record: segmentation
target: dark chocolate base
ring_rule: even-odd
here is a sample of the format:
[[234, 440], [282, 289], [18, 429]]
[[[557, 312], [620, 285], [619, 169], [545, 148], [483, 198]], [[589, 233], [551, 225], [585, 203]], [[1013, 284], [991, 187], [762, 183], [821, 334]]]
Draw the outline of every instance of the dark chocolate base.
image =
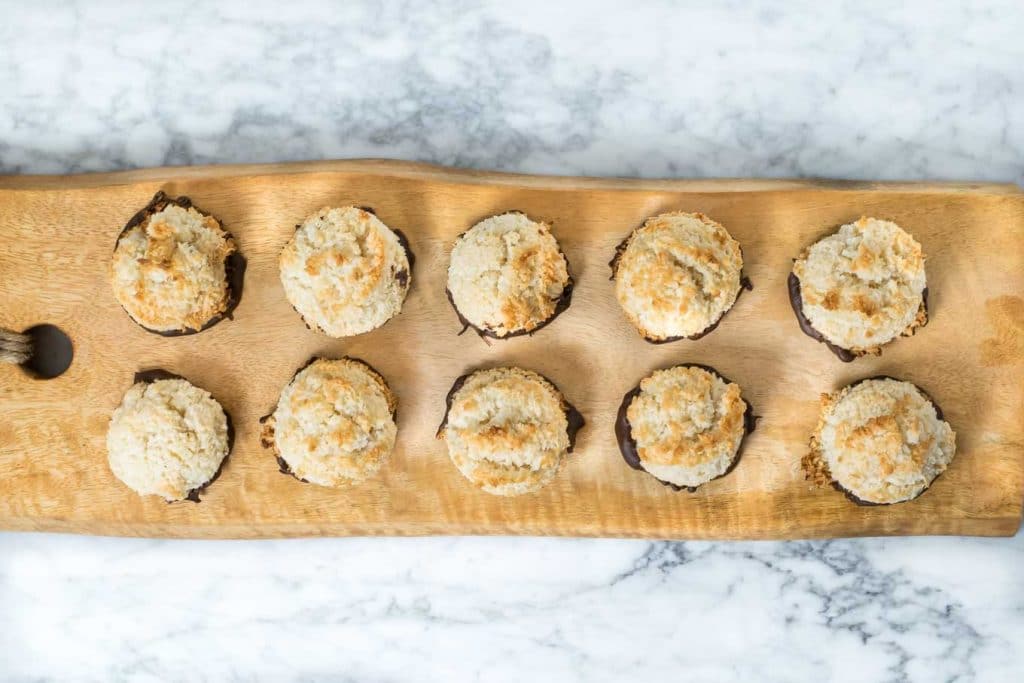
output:
[[[652, 338], [641, 333], [641, 337], [649, 343], [657, 345], [683, 340], [698, 340], [706, 336], [715, 330], [726, 316], [735, 306], [744, 290], [753, 291], [753, 282], [741, 272], [740, 289], [731, 305], [711, 324], [703, 330], [693, 335], [675, 336], [660, 338]], [[609, 266], [612, 272], [609, 280], [613, 281], [616, 279], [619, 263], [635, 231], [617, 245], [614, 256], [609, 262]], [[742, 257], [742, 246], [740, 252]]]
[[[140, 327], [148, 332], [165, 337], [175, 337], [195, 334], [208, 329], [224, 319], [233, 319], [233, 312], [241, 301], [243, 283], [247, 262], [238, 249], [236, 240], [236, 250], [226, 256], [224, 264], [228, 290], [228, 299], [224, 311], [214, 316], [198, 329], [188, 328], [181, 330], [164, 331], [151, 329], [132, 319]], [[210, 215], [194, 206], [190, 198], [185, 196], [174, 198], [168, 196], [162, 191], [158, 191], [146, 207], [136, 213], [119, 234], [115, 247], [129, 230], [139, 225], [150, 216], [161, 211], [170, 205], [176, 205], [182, 208], [192, 208], [206, 216]], [[224, 230], [228, 238], [234, 239], [230, 232]]]
[[[201, 485], [189, 491], [184, 499], [196, 503], [202, 502], [198, 494], [203, 492], [220, 477], [233, 449], [235, 438], [235, 432], [233, 423], [230, 413], [223, 408], [223, 404], [218, 401], [225, 416], [226, 420], [228, 451], [216, 471], [210, 479]], [[142, 382], [151, 383], [159, 380], [180, 379], [187, 381], [194, 386], [198, 386], [188, 380], [182, 376], [162, 369], [150, 369], [136, 372], [133, 378], [133, 384]], [[169, 504], [184, 501], [168, 501]]]
[[751, 291], [753, 288], [753, 283], [746, 277], [741, 275], [741, 288], [732, 304], [722, 314], [718, 319], [702, 331], [693, 335], [668, 337], [661, 339], [656, 339], [641, 335], [644, 340], [651, 344], [657, 345], [669, 343], [685, 339], [688, 340], [698, 340], [706, 336], [715, 330], [734, 307], [744, 291]]
[[275, 459], [278, 465], [280, 473], [290, 476], [303, 483], [310, 483], [309, 481], [294, 474], [287, 462], [280, 456], [275, 456]]
[[398, 270], [393, 274], [401, 287], [406, 288], [410, 280], [415, 263], [415, 256], [411, 248], [408, 240], [405, 234], [401, 230], [390, 228], [394, 232], [398, 240], [406, 255], [409, 266], [409, 270], [402, 269]]
[[[567, 420], [567, 434], [569, 442], [567, 453], [572, 453], [575, 447], [576, 440], [579, 430], [586, 424], [583, 416], [565, 397], [555, 383], [543, 374], [539, 375], [553, 387], [558, 394]], [[454, 382], [445, 399], [446, 406], [444, 416], [436, 432], [435, 437], [440, 438], [447, 424], [449, 414], [454, 397], [472, 375], [483, 370], [475, 370], [475, 371], [461, 375]]]
[[[919, 493], [911, 498], [890, 503], [881, 503], [866, 501], [860, 498], [837, 482], [833, 481], [831, 483], [832, 488], [841, 493], [850, 501], [862, 507], [877, 507], [881, 506], [894, 505], [902, 503], [910, 502], [918, 498], [930, 489], [931, 483], [927, 486]], [[935, 477], [937, 479], [941, 474]]]
[[[625, 462], [633, 469], [644, 472], [664, 485], [669, 487], [676, 491], [686, 490], [691, 493], [696, 491], [699, 487], [681, 486], [659, 479], [645, 470], [642, 465], [638, 452], [636, 442], [633, 438], [627, 414], [628, 409], [633, 400], [640, 393], [641, 388], [639, 384], [624, 396], [619, 408], [615, 425], [615, 433], [620, 452]], [[722, 478], [732, 472], [739, 463], [747, 435], [754, 431], [758, 417], [754, 415], [752, 405], [744, 399], [746, 407], [744, 414], [744, 434], [736, 454], [728, 468], [721, 474], [711, 480]], [[706, 365], [695, 363], [682, 363], [671, 367], [695, 367], [703, 369], [715, 375], [725, 382], [732, 383], [715, 369]]]
[[[931, 486], [942, 475], [942, 472], [920, 492], [912, 498], [891, 503], [880, 503], [863, 500], [833, 479], [831, 485], [835, 490], [840, 492], [850, 501], [860, 506], [867, 507], [894, 505], [915, 500], [929, 490]], [[944, 420], [944, 414], [941, 408], [931, 395], [914, 383], [915, 388], [931, 403], [939, 420]], [[881, 374], [860, 379], [847, 385], [852, 388], [867, 381], [879, 379], [889, 379], [897, 381], [905, 381], [889, 375]]]
[[[307, 480], [296, 476], [286, 461], [280, 456], [275, 454], [275, 459], [281, 473], [292, 477], [303, 483], [311, 483]], [[367, 362], [361, 359], [349, 356], [342, 356], [339, 360], [346, 360], [358, 363], [364, 366], [386, 384], [383, 375]], [[300, 366], [293, 374], [288, 384], [295, 380], [298, 374], [318, 360], [335, 360], [317, 356], [313, 356]], [[276, 413], [277, 406], [272, 410], [258, 419], [259, 424], [263, 425]], [[261, 445], [265, 448], [271, 449], [275, 448], [274, 442], [265, 440], [261, 437]], [[391, 412], [392, 418], [397, 421], [397, 409]]]
[[[851, 350], [840, 347], [831, 342], [815, 329], [810, 321], [806, 316], [803, 309], [799, 278], [792, 272], [788, 275], [787, 284], [790, 302], [796, 316], [801, 329], [806, 335], [827, 346], [831, 352], [844, 362], [851, 362], [861, 355]], [[927, 286], [922, 293], [922, 301], [926, 316], [925, 324], [927, 324], [928, 302], [928, 291]]]
[[465, 318], [456, 305], [449, 289], [445, 290], [447, 298], [463, 327], [457, 335], [461, 335], [471, 328], [480, 338], [502, 340], [527, 335], [531, 336], [548, 325], [570, 306], [574, 283], [571, 275], [556, 303], [555, 309], [549, 317], [530, 330], [523, 329], [500, 335], [489, 329], [478, 327]]

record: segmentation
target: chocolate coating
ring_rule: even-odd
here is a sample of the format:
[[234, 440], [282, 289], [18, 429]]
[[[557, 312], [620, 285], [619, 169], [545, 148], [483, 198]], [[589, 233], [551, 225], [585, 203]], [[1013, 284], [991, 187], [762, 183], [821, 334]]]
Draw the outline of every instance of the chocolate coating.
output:
[[548, 325], [570, 306], [574, 282], [571, 275], [556, 303], [555, 309], [549, 317], [530, 330], [520, 330], [501, 336], [490, 330], [477, 327], [467, 320], [458, 309], [448, 288], [445, 290], [447, 298], [463, 327], [458, 334], [462, 334], [468, 329], [473, 329], [481, 339], [488, 338], [502, 340], [525, 335], [532, 335]]
[[[390, 228], [395, 235], [406, 254], [410, 270], [414, 268], [416, 259], [415, 255], [410, 246], [408, 238], [400, 229]], [[405, 276], [409, 276], [408, 272]]]
[[408, 283], [411, 276], [411, 272], [415, 265], [415, 255], [411, 249], [409, 242], [405, 234], [401, 230], [390, 228], [394, 232], [398, 240], [406, 255], [409, 266], [409, 270], [401, 269], [395, 272], [394, 276], [399, 285], [404, 288]]
[[[204, 331], [224, 319], [232, 319], [234, 311], [240, 302], [247, 262], [238, 249], [236, 240], [236, 250], [225, 258], [225, 276], [227, 281], [228, 297], [225, 310], [211, 318], [198, 329], [192, 329], [164, 331], [154, 330], [136, 322], [140, 327], [148, 332], [166, 337], [184, 336]], [[210, 215], [194, 206], [190, 198], [186, 196], [174, 198], [168, 196], [162, 191], [158, 191], [148, 205], [133, 216], [119, 234], [115, 247], [129, 230], [139, 225], [150, 216], [161, 211], [171, 204], [185, 209], [192, 208], [206, 216]], [[230, 231], [224, 230], [228, 238], [234, 239]]]
[[[615, 424], [615, 433], [620, 452], [625, 462], [633, 469], [645, 472], [664, 485], [677, 491], [684, 490], [694, 492], [700, 487], [684, 487], [659, 479], [645, 470], [642, 465], [635, 439], [633, 439], [627, 413], [629, 407], [636, 396], [642, 391], [639, 384], [625, 394], [619, 408]], [[736, 454], [726, 471], [711, 480], [722, 478], [732, 472], [738, 464], [745, 444], [746, 436], [755, 430], [758, 417], [754, 415], [752, 405], [743, 398], [746, 408], [744, 414], [744, 435], [737, 450]], [[671, 367], [695, 367], [708, 371], [726, 383], [732, 383], [715, 369], [709, 366], [697, 363], [682, 363]]]
[[142, 382], [145, 383], [152, 383], [156, 381], [178, 379], [189, 381], [181, 375], [157, 368], [156, 369], [142, 370], [135, 373], [133, 377], [133, 384]]
[[[853, 351], [837, 346], [824, 337], [820, 332], [815, 329], [803, 310], [799, 278], [792, 272], [788, 275], [787, 284], [790, 302], [802, 331], [808, 336], [824, 344], [843, 362], [851, 362], [858, 357]], [[925, 312], [928, 313], [928, 290], [926, 286], [922, 292], [922, 301]]]
[[693, 335], [687, 336], [682, 336], [668, 337], [664, 339], [654, 339], [641, 335], [643, 339], [649, 343], [656, 345], [668, 343], [684, 339], [691, 340], [698, 340], [706, 336], [715, 330], [733, 308], [741, 295], [745, 290], [749, 291], [753, 289], [752, 282], [745, 276], [741, 278], [741, 288], [736, 298], [733, 303], [717, 320], [702, 331]]

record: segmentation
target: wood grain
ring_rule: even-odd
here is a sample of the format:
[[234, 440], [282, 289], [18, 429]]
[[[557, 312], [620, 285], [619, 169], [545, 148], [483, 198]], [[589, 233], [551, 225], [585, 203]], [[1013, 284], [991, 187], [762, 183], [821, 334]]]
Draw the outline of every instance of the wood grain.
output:
[[[1024, 200], [1015, 186], [778, 181], [655, 181], [535, 177], [457, 171], [400, 162], [367, 161], [161, 169], [98, 175], [0, 178], [0, 326], [20, 330], [44, 321], [60, 325], [73, 339], [77, 356], [68, 372], [52, 381], [33, 380], [16, 367], [0, 366], [0, 528], [122, 535], [194, 537], [258, 537], [379, 534], [516, 534], [685, 538], [790, 538], [908, 534], [1013, 535], [1020, 523], [1024, 485]], [[789, 306], [785, 281], [793, 257], [807, 244], [862, 214], [895, 220], [921, 240], [927, 254], [932, 320], [920, 333], [887, 347], [882, 356], [844, 364], [800, 332]], [[950, 469], [917, 501], [894, 506], [857, 507], [833, 490], [812, 489], [798, 467], [816, 417], [818, 395], [858, 378], [885, 373], [917, 382], [939, 401], [958, 434], [958, 454]], [[193, 337], [163, 338], [143, 331], [117, 306], [106, 279], [109, 256], [120, 227], [158, 190], [186, 196], [224, 221], [249, 261], [244, 293], [235, 318]], [[538, 494], [506, 499], [479, 492], [462, 480], [434, 435], [451, 381], [468, 368], [515, 363], [550, 376], [587, 418], [577, 449], [552, 485]], [[279, 473], [272, 456], [259, 446], [257, 418], [270, 411], [292, 373], [313, 354], [360, 356], [382, 371], [400, 398], [396, 455], [378, 477], [343, 492], [305, 484]], [[742, 244], [753, 286], [714, 333], [698, 341], [649, 346], [629, 327], [614, 299], [607, 264], [617, 243], [647, 216], [672, 209], [704, 212], [723, 223]], [[407, 233], [417, 258], [412, 288], [402, 314], [377, 331], [340, 342], [308, 331], [283, 297], [275, 259], [298, 221], [322, 205], [370, 205], [386, 223]], [[683, 361], [710, 364], [738, 383], [761, 419], [735, 472], [692, 493], [675, 492], [625, 465], [614, 446], [613, 419], [622, 395], [650, 370]], [[108, 419], [137, 370], [158, 367], [182, 374], [217, 396], [235, 419], [238, 440], [221, 477], [196, 505], [139, 498], [113, 477], [106, 464], [105, 435]], [[535, 336], [488, 344], [460, 327], [443, 294], [448, 251], [454, 236], [485, 216], [515, 208], [552, 223], [578, 282], [571, 309]]]

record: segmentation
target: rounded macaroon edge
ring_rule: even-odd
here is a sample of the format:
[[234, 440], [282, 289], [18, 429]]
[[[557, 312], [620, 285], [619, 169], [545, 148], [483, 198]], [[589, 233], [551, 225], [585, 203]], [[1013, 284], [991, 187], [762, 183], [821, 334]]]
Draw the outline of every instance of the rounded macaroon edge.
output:
[[529, 471], [536, 476], [529, 481], [523, 480], [506, 481], [500, 484], [493, 482], [488, 483], [476, 480], [463, 470], [450, 450], [448, 455], [462, 476], [474, 486], [489, 495], [504, 497], [514, 497], [537, 492], [549, 484], [561, 467], [562, 460], [573, 452], [578, 432], [586, 424], [583, 415], [573, 406], [554, 382], [540, 373], [515, 366], [499, 366], [491, 368], [480, 368], [458, 377], [445, 397], [445, 406], [444, 415], [436, 434], [437, 439], [446, 441], [446, 429], [453, 403], [466, 384], [475, 377], [482, 375], [494, 375], [496, 380], [510, 375], [535, 384], [556, 401], [558, 409], [563, 415], [565, 422], [566, 447], [553, 467]]
[[405, 232], [384, 222], [373, 207], [353, 204], [345, 204], [336, 206], [326, 205], [307, 215], [300, 222], [295, 224], [291, 235], [278, 254], [277, 264], [280, 278], [284, 270], [282, 260], [286, 252], [294, 246], [297, 235], [304, 226], [314, 219], [322, 219], [328, 212], [355, 210], [367, 214], [386, 231], [394, 235], [404, 256], [405, 265], [394, 273], [394, 278], [402, 292], [397, 308], [393, 314], [375, 327], [358, 332], [337, 336], [330, 334], [298, 308], [291, 300], [285, 287], [286, 298], [293, 309], [308, 330], [339, 339], [366, 334], [382, 327], [401, 313], [413, 283], [413, 273], [416, 261], [416, 255]]
[[[645, 469], [642, 465], [627, 414], [629, 407], [641, 392], [641, 385], [644, 380], [658, 372], [671, 370], [677, 368], [698, 368], [713, 375], [726, 384], [737, 384], [724, 376], [714, 367], [699, 363], [679, 363], [663, 368], [656, 369], [641, 378], [633, 388], [624, 395], [618, 410], [615, 423], [616, 439], [622, 458], [630, 468], [640, 471], [675, 491], [685, 490], [691, 493], [696, 492], [700, 486], [682, 486], [660, 479]], [[725, 477], [738, 466], [747, 438], [756, 428], [756, 424], [759, 417], [754, 414], [752, 404], [743, 396], [741, 387], [741, 399], [745, 405], [743, 417], [743, 434], [729, 467], [721, 474], [704, 483]]]
[[511, 371], [524, 377], [539, 381], [545, 388], [559, 403], [566, 417], [569, 444], [566, 453], [573, 453], [578, 433], [586, 424], [585, 419], [578, 409], [566, 398], [564, 394], [554, 382], [541, 373], [516, 366], [496, 366], [487, 368], [479, 368], [463, 374], [455, 379], [445, 398], [445, 410], [443, 418], [435, 434], [435, 438], [444, 440], [449, 414], [453, 403], [458, 393], [471, 378], [479, 374], [497, 371]]
[[143, 225], [152, 216], [173, 205], [185, 209], [190, 209], [217, 222], [227, 241], [234, 247], [226, 256], [224, 263], [227, 294], [224, 310], [216, 314], [197, 329], [186, 327], [176, 330], [159, 330], [148, 327], [137, 320], [121, 305], [129, 317], [134, 323], [147, 332], [165, 337], [175, 337], [197, 334], [211, 328], [222, 320], [233, 319], [234, 312], [241, 300], [247, 261], [239, 249], [237, 240], [218, 218], [194, 205], [189, 196], [170, 197], [161, 189], [153, 197], [147, 205], [134, 214], [118, 235], [111, 253], [116, 253], [122, 239], [133, 229]]
[[[484, 218], [459, 234], [453, 242], [452, 250], [473, 229], [485, 221], [510, 215], [520, 215], [547, 231], [553, 238], [566, 267], [567, 279], [551, 315], [532, 328], [517, 330], [501, 335], [488, 328], [482, 328], [474, 324], [465, 317], [456, 304], [447, 279], [445, 289], [446, 297], [458, 320], [462, 325], [462, 329], [457, 335], [461, 335], [471, 328], [482, 339], [503, 340], [526, 335], [531, 336], [547, 326], [570, 307], [575, 284], [570, 262], [553, 231], [550, 223], [533, 219], [525, 212], [515, 208]], [[452, 266], [449, 260], [449, 273]]]
[[230, 413], [218, 399], [207, 390], [200, 386], [195, 384], [182, 375], [159, 368], [136, 371], [129, 389], [139, 384], [150, 384], [161, 381], [172, 380], [184, 381], [192, 387], [204, 392], [219, 406], [225, 418], [226, 430], [226, 452], [213, 475], [204, 483], [188, 491], [184, 497], [176, 500], [165, 500], [168, 504], [172, 504], [187, 501], [195, 503], [203, 502], [200, 497], [221, 475], [234, 448], [235, 438], [235, 430], [233, 421]]
[[[931, 394], [915, 383], [885, 374], [880, 374], [859, 379], [831, 392], [821, 394], [820, 399], [821, 406], [818, 422], [811, 434], [808, 444], [808, 452], [801, 458], [800, 465], [806, 481], [816, 488], [830, 487], [858, 506], [867, 507], [894, 505], [915, 500], [928, 491], [939, 477], [943, 474], [956, 455], [955, 444], [956, 433], [946, 419], [941, 407]], [[885, 502], [875, 502], [862, 499], [833, 478], [823, 454], [820, 442], [820, 432], [826, 421], [826, 413], [843, 399], [854, 388], [865, 383], [878, 380], [887, 380], [911, 386], [934, 409], [937, 420], [949, 426], [954, 440], [954, 452], [945, 468], [940, 472], [919, 492], [910, 498]]]
[[279, 404], [281, 394], [304, 372], [314, 365], [320, 362], [337, 362], [341, 361], [361, 368], [374, 380], [381, 390], [387, 403], [390, 414], [397, 427], [397, 415], [398, 401], [397, 396], [391, 389], [383, 375], [365, 360], [347, 355], [335, 358], [314, 355], [299, 367], [281, 389], [278, 395], [278, 401], [270, 412], [260, 417], [258, 421], [260, 425], [259, 440], [262, 447], [273, 451], [280, 473], [290, 476], [303, 483], [312, 483], [307, 480], [296, 476], [288, 464], [281, 455], [275, 440], [275, 417]]
[[660, 337], [649, 336], [627, 312], [623, 311], [628, 320], [644, 341], [654, 345], [666, 344], [682, 340], [696, 341], [710, 334], [716, 329], [735, 306], [743, 292], [753, 290], [753, 282], [744, 272], [745, 260], [742, 246], [721, 223], [700, 212], [689, 212], [682, 210], [675, 210], [646, 217], [641, 224], [634, 228], [616, 247], [612, 258], [608, 263], [611, 273], [609, 280], [616, 281], [621, 260], [637, 233], [652, 221], [659, 218], [681, 216], [696, 218], [704, 223], [719, 227], [737, 244], [741, 262], [739, 277], [739, 288], [731, 304], [705, 329], [692, 335]]
[[917, 315], [906, 328], [893, 339], [875, 346], [864, 348], [845, 348], [829, 340], [825, 335], [815, 328], [803, 309], [802, 284], [795, 271], [797, 262], [806, 260], [812, 247], [820, 242], [838, 234], [843, 227], [867, 221], [890, 223], [920, 246], [915, 237], [894, 221], [861, 215], [859, 219], [850, 223], [844, 223], [834, 226], [830, 232], [804, 247], [800, 254], [793, 260], [793, 265], [787, 278], [788, 297], [802, 332], [807, 336], [823, 344], [838, 358], [843, 362], [850, 362], [867, 355], [881, 355], [882, 347], [894, 342], [901, 337], [910, 337], [928, 324], [930, 313], [928, 303], [929, 290], [927, 280], [921, 294], [921, 302]]

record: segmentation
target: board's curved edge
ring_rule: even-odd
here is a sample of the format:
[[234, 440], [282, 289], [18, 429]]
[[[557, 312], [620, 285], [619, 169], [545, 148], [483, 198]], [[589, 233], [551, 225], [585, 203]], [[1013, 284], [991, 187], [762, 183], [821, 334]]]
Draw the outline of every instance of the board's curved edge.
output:
[[150, 182], [156, 183], [310, 173], [366, 173], [408, 178], [426, 178], [458, 184], [482, 184], [553, 189], [614, 189], [626, 191], [753, 192], [811, 189], [842, 191], [872, 191], [957, 194], [1024, 195], [1024, 191], [1015, 184], [961, 181], [885, 181], [818, 178], [641, 178], [540, 175], [448, 167], [429, 163], [380, 158], [341, 160], [299, 161], [277, 163], [155, 167], [131, 170], [60, 175], [0, 175], [0, 190], [67, 190]]

